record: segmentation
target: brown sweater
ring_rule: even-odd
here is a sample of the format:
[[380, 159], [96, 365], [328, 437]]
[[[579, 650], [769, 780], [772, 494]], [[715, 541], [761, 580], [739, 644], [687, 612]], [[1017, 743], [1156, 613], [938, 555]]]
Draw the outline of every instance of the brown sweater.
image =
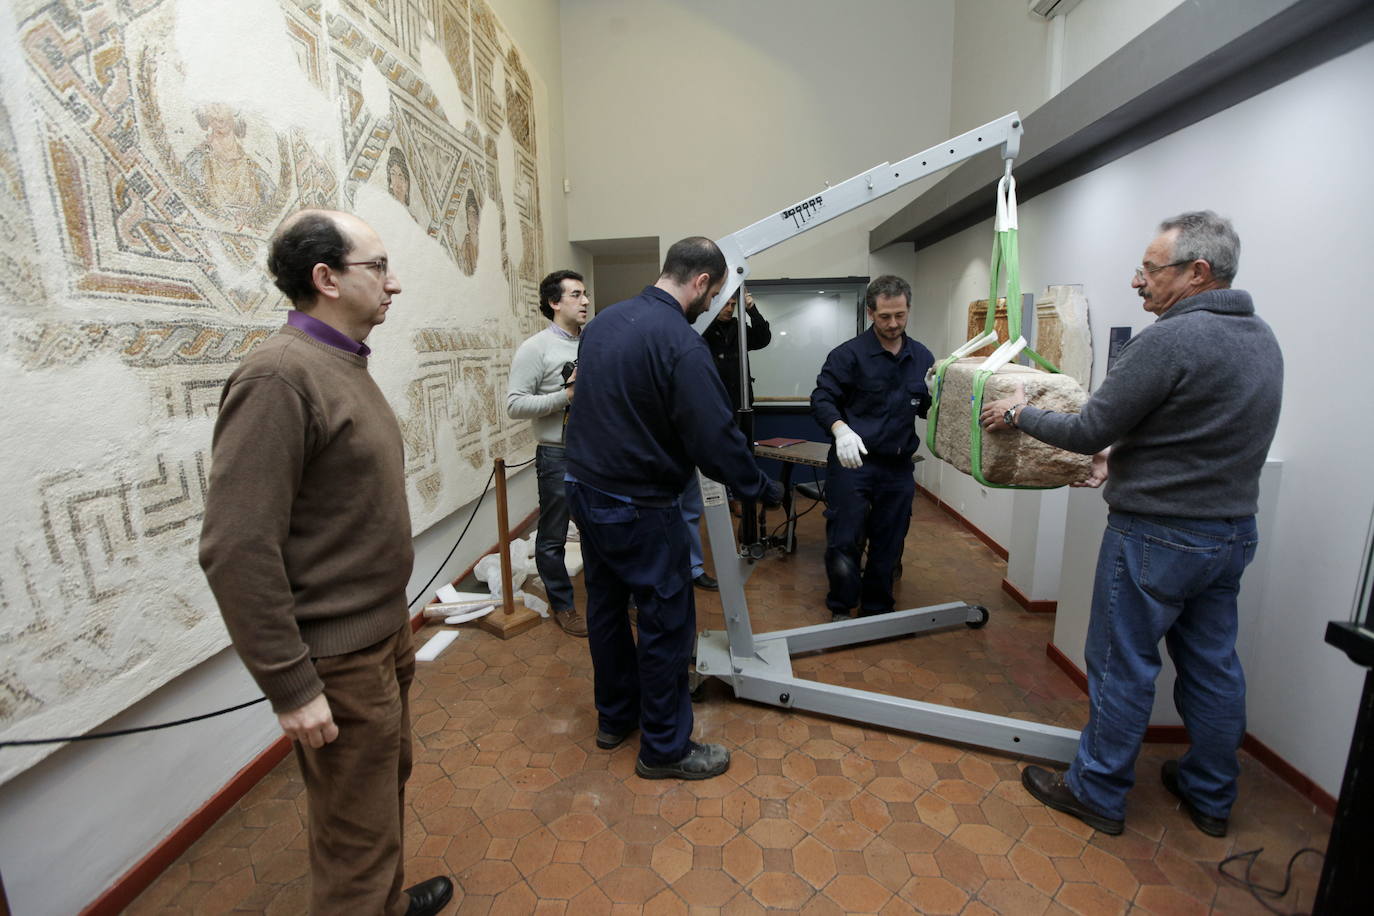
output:
[[225, 384], [214, 434], [212, 460], [199, 557], [237, 652], [278, 713], [300, 707], [324, 689], [310, 658], [346, 654], [377, 643], [408, 622], [405, 590], [414, 558], [405, 488], [403, 445], [395, 416], [367, 370], [367, 359], [324, 344], [293, 328], [285, 326], [244, 359]]

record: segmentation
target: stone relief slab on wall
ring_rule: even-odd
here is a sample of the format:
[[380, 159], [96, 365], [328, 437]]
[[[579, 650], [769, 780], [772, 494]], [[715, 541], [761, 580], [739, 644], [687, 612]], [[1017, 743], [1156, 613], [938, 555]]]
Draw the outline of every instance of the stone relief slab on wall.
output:
[[[0, 494], [6, 537], [0, 552], [0, 739], [85, 732], [228, 644], [195, 558], [212, 429], [222, 383], [239, 359], [282, 324], [288, 306], [265, 274], [266, 241], [281, 218], [305, 205], [353, 209], [380, 230], [404, 288], [388, 323], [374, 333], [373, 371], [402, 423], [414, 529], [420, 532], [479, 495], [493, 456], [521, 459], [534, 450], [528, 424], [510, 422], [500, 408], [515, 344], [541, 326], [535, 293], [545, 266], [536, 116], [544, 102], [520, 52], [484, 0], [243, 0], [85, 0], [78, 4], [18, 0], [7, 22], [21, 57], [0, 62], [0, 284], [0, 371], [7, 382], [0, 408], [9, 436]], [[0, 782], [52, 751], [43, 747], [8, 752], [0, 761]], [[453, 80], [461, 100], [444, 105], [433, 79]], [[451, 72], [425, 70], [428, 48]]]

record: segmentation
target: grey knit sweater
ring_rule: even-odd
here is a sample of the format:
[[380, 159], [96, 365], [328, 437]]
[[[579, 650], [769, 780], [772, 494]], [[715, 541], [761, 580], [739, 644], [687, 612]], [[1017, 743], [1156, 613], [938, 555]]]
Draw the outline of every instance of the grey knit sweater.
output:
[[565, 415], [570, 402], [565, 391], [563, 370], [566, 364], [578, 360], [580, 338], [566, 338], [555, 332], [551, 325], [521, 343], [513, 359], [509, 377], [507, 412], [512, 419], [531, 419], [535, 435], [540, 444], [562, 446], [564, 439]]
[[1259, 476], [1277, 425], [1282, 394], [1283, 366], [1280, 348], [1268, 324], [1256, 315], [1250, 294], [1240, 289], [1210, 290], [1177, 302], [1153, 324], [1128, 342], [1099, 388], [1076, 416], [1027, 406], [1017, 416], [1019, 428], [1040, 440], [1079, 453], [1091, 454], [1112, 445], [1104, 499], [1114, 511], [1193, 518], [1224, 518], [1248, 516], [1257, 512]]

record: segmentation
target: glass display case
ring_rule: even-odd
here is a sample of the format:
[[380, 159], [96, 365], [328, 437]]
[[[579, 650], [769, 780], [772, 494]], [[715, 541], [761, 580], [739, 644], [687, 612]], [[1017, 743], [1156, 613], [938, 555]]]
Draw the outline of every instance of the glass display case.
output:
[[773, 338], [767, 348], [749, 353], [757, 409], [767, 406], [806, 406], [816, 382], [816, 376], [831, 349], [863, 330], [863, 298], [867, 287], [868, 277], [752, 280], [745, 284], [761, 313], [769, 323]]

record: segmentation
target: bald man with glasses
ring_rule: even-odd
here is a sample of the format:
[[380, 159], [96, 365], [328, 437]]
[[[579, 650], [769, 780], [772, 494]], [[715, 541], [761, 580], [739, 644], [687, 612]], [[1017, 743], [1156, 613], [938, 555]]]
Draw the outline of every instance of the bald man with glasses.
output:
[[284, 734], [292, 739], [307, 793], [311, 914], [363, 913], [390, 916], [431, 916], [453, 896], [453, 882], [442, 875], [403, 890], [404, 787], [412, 768], [412, 744], [408, 697], [416, 666], [405, 589], [414, 563], [401, 431], [395, 415], [368, 371], [368, 335], [383, 321], [401, 287], [377, 233], [351, 213], [308, 209], [287, 218], [270, 242], [268, 265], [278, 287], [293, 305], [284, 326], [243, 359], [224, 385], [215, 428], [199, 558], [237, 653], [270, 702]]

